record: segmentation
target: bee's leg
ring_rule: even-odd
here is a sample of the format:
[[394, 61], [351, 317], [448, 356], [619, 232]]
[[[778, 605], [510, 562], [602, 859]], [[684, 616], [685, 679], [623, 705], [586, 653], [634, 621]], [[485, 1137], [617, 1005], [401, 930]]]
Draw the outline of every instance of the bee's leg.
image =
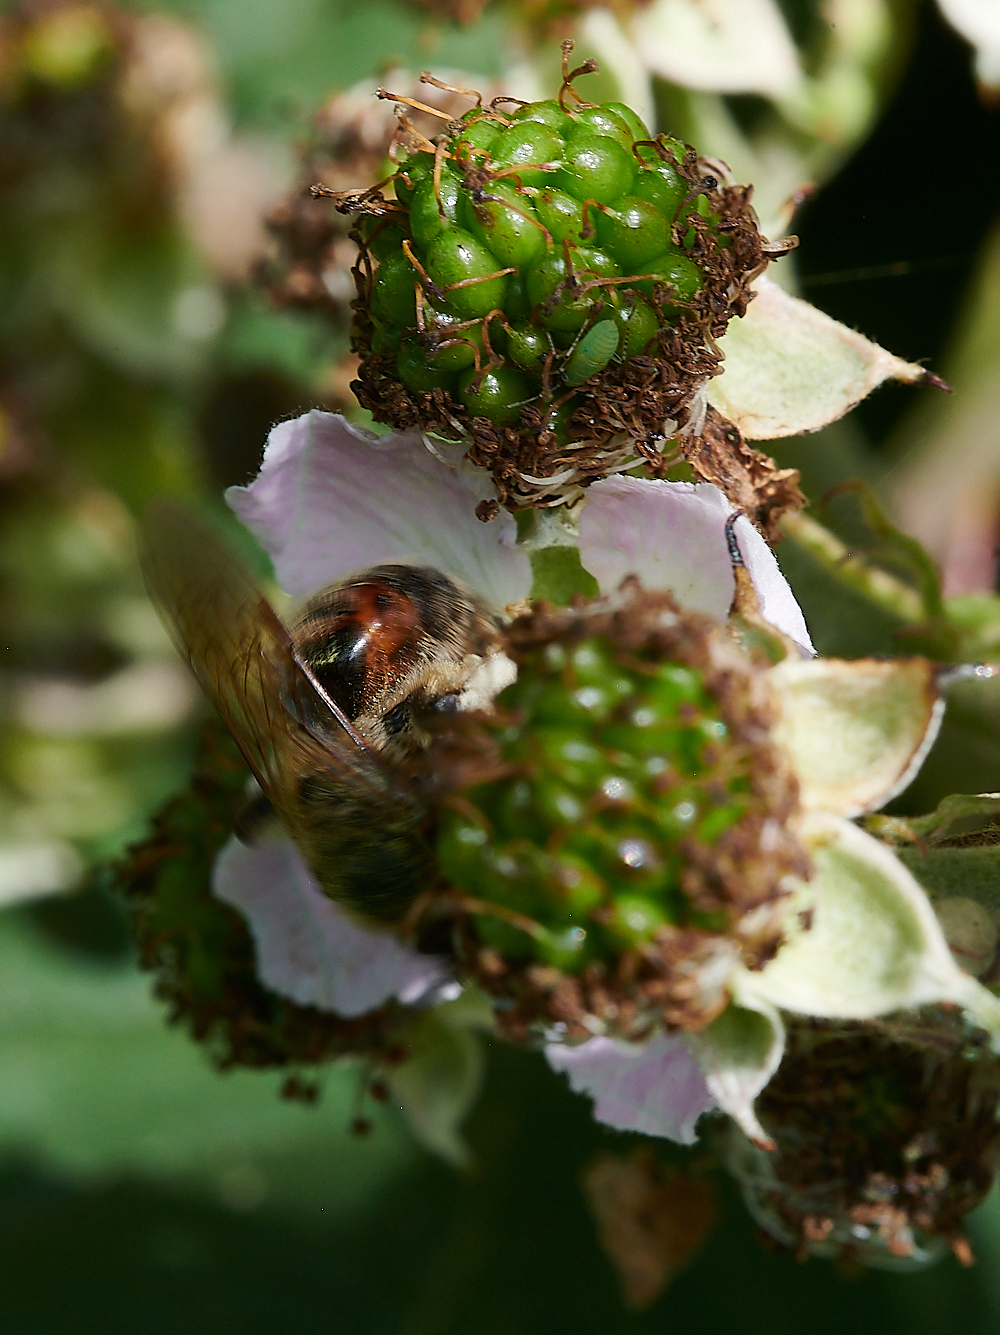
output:
[[270, 801], [254, 781], [250, 786], [246, 801], [234, 819], [234, 832], [241, 843], [252, 846], [260, 842], [276, 819], [276, 813]]

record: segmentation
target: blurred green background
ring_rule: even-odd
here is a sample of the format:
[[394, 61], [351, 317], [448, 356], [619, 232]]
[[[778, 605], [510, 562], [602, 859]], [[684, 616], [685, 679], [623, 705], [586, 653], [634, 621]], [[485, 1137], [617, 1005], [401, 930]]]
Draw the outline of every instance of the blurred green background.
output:
[[[719, 1178], [718, 1220], [700, 1257], [645, 1314], [627, 1312], [583, 1201], [578, 1175], [595, 1153], [639, 1143], [600, 1127], [536, 1055], [490, 1044], [486, 1086], [467, 1127], [476, 1167], [461, 1176], [417, 1148], [393, 1106], [364, 1105], [372, 1133], [354, 1138], [358, 1077], [349, 1067], [329, 1071], [318, 1107], [281, 1102], [274, 1074], [213, 1074], [202, 1054], [165, 1020], [134, 965], [120, 908], [84, 872], [142, 835], [151, 812], [186, 780], [200, 707], [144, 598], [134, 559], [135, 516], [163, 488], [208, 497], [253, 475], [269, 425], [298, 410], [342, 402], [333, 367], [346, 350], [346, 333], [314, 314], [272, 309], [252, 275], [266, 244], [261, 218], [297, 180], [295, 147], [309, 139], [311, 115], [329, 94], [397, 65], [500, 75], [517, 12], [494, 3], [471, 25], [390, 0], [160, 0], [119, 10], [77, 4], [68, 27], [25, 38], [60, 6], [0, 4], [0, 463], [0, 1325], [19, 1335], [311, 1331], [443, 1335], [625, 1330], [705, 1332], [994, 1332], [1000, 1329], [1000, 1198], [991, 1197], [970, 1223], [978, 1265], [964, 1271], [951, 1258], [924, 1275], [848, 1274], [765, 1248], [731, 1186]], [[809, 440], [781, 442], [778, 459], [801, 468], [811, 498], [853, 476], [869, 480], [931, 545], [956, 593], [992, 587], [996, 564], [953, 560], [963, 494], [996, 487], [997, 417], [989, 409], [1000, 375], [996, 224], [1000, 205], [1000, 115], [977, 98], [967, 47], [930, 4], [891, 4], [892, 36], [873, 81], [871, 120], [823, 158], [829, 179], [797, 220], [799, 289], [822, 308], [909, 359], [927, 359], [964, 393], [940, 403], [932, 390], [883, 389], [845, 422]], [[1000, 788], [1000, 704], [995, 692], [963, 698], [906, 810], [927, 809], [947, 792]], [[852, 602], [788, 542], [780, 553], [824, 651], [854, 655], [892, 649], [892, 622]], [[749, 141], [774, 111], [761, 96], [743, 93], [717, 101]], [[708, 123], [707, 102], [660, 84], [662, 115]], [[787, 0], [786, 16], [805, 42], [827, 12], [816, 0]], [[863, 541], [849, 497], [822, 512], [847, 541]], [[947, 496], [933, 483], [935, 466], [965, 480]]]

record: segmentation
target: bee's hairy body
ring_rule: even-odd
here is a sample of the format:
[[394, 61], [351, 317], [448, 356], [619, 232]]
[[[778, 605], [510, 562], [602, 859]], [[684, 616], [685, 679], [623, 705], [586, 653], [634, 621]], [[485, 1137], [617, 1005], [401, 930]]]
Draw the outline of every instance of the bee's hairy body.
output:
[[[374, 568], [352, 580], [326, 589], [307, 601], [290, 624], [290, 634], [318, 681], [364, 737], [389, 761], [419, 774], [419, 760], [433, 744], [435, 722], [458, 710], [500, 642], [496, 625], [450, 578], [430, 568], [389, 565]], [[397, 918], [429, 882], [431, 857], [428, 813], [417, 795], [397, 789], [391, 796], [357, 791], [358, 787], [310, 774], [299, 783], [299, 799], [304, 817], [298, 842], [304, 856], [328, 894], [377, 918]]]
[[381, 565], [317, 593], [298, 609], [286, 628], [233, 555], [203, 525], [174, 502], [156, 502], [147, 521], [143, 564], [149, 590], [201, 683], [246, 757], [260, 788], [328, 896], [371, 919], [398, 921], [432, 877], [434, 742], [443, 720], [456, 711], [484, 708], [516, 674], [496, 623], [483, 606], [441, 571], [401, 564]]

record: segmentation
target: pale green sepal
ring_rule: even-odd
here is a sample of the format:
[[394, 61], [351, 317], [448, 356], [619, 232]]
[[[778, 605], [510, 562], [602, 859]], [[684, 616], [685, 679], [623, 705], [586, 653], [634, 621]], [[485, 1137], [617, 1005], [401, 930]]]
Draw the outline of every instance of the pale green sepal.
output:
[[944, 706], [938, 688], [938, 665], [926, 659], [788, 659], [774, 667], [769, 678], [780, 714], [775, 737], [788, 751], [799, 782], [803, 807], [853, 817], [880, 807], [911, 782], [938, 733]]
[[727, 1113], [753, 1141], [765, 1148], [773, 1148], [773, 1143], [757, 1119], [754, 1110], [754, 1102], [779, 1065], [784, 1050], [785, 1034], [777, 1009], [751, 993], [744, 995], [737, 985], [739, 1001], [735, 1000], [701, 1033], [690, 1035], [687, 1041], [721, 1110]]
[[843, 416], [887, 378], [917, 384], [925, 378], [924, 368], [903, 361], [762, 276], [755, 285], [756, 295], [744, 318], [732, 321], [719, 345], [725, 356], [724, 373], [708, 382], [708, 401], [750, 439], [771, 439], [816, 431]]
[[788, 920], [788, 938], [773, 960], [758, 973], [741, 970], [738, 985], [742, 1003], [751, 995], [790, 1012], [828, 1018], [862, 1019], [937, 1002], [955, 1002], [1000, 1045], [1000, 1001], [956, 965], [928, 897], [911, 874], [888, 847], [848, 821], [827, 813], [815, 813], [805, 818], [799, 834], [814, 860], [815, 876], [795, 894]]
[[552, 509], [540, 509], [518, 513], [518, 547], [529, 555], [532, 569], [531, 598], [553, 602], [561, 606], [568, 606], [576, 594], [594, 598], [599, 591], [597, 580], [582, 566], [579, 549], [579, 511], [577, 507], [562, 506]]
[[479, 1094], [485, 1063], [480, 1040], [474, 1030], [492, 1027], [492, 1013], [476, 989], [470, 989], [455, 1001], [427, 1010], [412, 1033], [410, 1058], [387, 1071], [387, 1084], [403, 1109], [414, 1139], [455, 1167], [465, 1167], [471, 1162], [471, 1154], [458, 1129]]

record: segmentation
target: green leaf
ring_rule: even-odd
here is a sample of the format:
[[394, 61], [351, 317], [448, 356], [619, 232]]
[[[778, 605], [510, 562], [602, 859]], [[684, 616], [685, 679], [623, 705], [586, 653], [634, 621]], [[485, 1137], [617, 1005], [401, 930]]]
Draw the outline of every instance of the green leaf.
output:
[[765, 277], [756, 283], [756, 296], [743, 319], [733, 321], [719, 344], [726, 357], [724, 373], [708, 383], [708, 401], [739, 428], [747, 439], [771, 439], [815, 431], [841, 417], [888, 378], [915, 384], [925, 380], [924, 368], [903, 361], [802, 300], [791, 296]]
[[599, 592], [597, 580], [582, 566], [579, 551], [579, 528], [577, 515], [565, 506], [554, 509], [521, 512], [517, 515], [518, 531], [518, 545], [529, 554], [533, 575], [531, 598], [547, 600], [562, 606], [568, 606], [576, 594], [594, 598]]
[[576, 594], [591, 598], [598, 596], [599, 588], [597, 581], [582, 565], [578, 548], [566, 546], [554, 546], [531, 551], [531, 563], [533, 576], [532, 593], [533, 598], [545, 599], [561, 606], [568, 606]]
[[944, 605], [945, 618], [961, 635], [961, 650], [958, 657], [965, 660], [995, 657], [1000, 651], [1000, 596], [993, 593], [974, 593], [955, 596], [947, 599]]
[[0, 915], [0, 1153], [27, 1155], [54, 1174], [87, 1181], [125, 1174], [172, 1181], [199, 1189], [260, 1183], [274, 1201], [320, 1201], [329, 1212], [353, 1215], [382, 1185], [414, 1163], [412, 1144], [390, 1110], [364, 1109], [376, 1132], [362, 1143], [349, 1135], [360, 1083], [357, 1066], [344, 1064], [328, 1071], [318, 1105], [308, 1106], [279, 1098], [281, 1076], [272, 1072], [236, 1071], [219, 1075], [184, 1031], [168, 1026], [165, 1008], [150, 997], [150, 979], [133, 968], [100, 964], [49, 944], [17, 910]]

